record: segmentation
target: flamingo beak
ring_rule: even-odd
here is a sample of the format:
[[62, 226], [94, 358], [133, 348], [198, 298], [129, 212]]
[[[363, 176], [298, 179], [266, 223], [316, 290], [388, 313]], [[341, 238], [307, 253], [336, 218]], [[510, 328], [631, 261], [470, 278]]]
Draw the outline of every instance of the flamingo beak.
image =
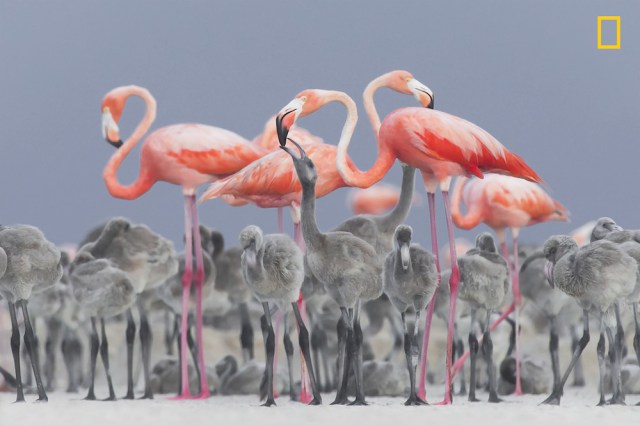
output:
[[421, 105], [424, 107], [432, 109], [434, 108], [434, 96], [432, 91], [425, 85], [415, 79], [410, 79], [407, 84], [410, 90]]
[[555, 288], [554, 281], [553, 277], [554, 265], [552, 262], [548, 261], [547, 262], [545, 266], [545, 277], [549, 283], [551, 287], [551, 288]]
[[117, 124], [113, 118], [109, 108], [104, 108], [102, 115], [102, 135], [105, 140], [110, 144], [116, 148], [120, 148], [123, 144], [123, 143], [119, 135], [119, 129]]
[[408, 244], [403, 244], [400, 248], [400, 252], [403, 270], [407, 270], [409, 266], [410, 262], [410, 248]]
[[276, 127], [280, 146], [285, 146], [289, 130], [293, 125], [297, 119], [302, 109], [303, 101], [297, 98], [295, 98], [280, 111], [276, 117]]
[[623, 231], [623, 228], [620, 226], [616, 224], [612, 225], [611, 224], [610, 230], [613, 231]]
[[285, 145], [281, 144], [280, 148], [287, 152], [290, 156], [296, 160], [300, 160], [305, 158], [307, 157], [306, 153], [302, 147], [296, 142], [292, 139], [290, 138], [285, 139], [288, 140], [296, 146], [300, 154], [300, 157], [296, 156], [294, 152]]

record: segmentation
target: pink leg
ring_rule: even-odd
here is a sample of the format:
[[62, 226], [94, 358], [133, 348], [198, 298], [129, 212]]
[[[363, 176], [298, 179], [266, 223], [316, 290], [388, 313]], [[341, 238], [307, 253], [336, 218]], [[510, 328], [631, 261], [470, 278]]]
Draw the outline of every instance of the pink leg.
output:
[[437, 274], [437, 287], [432, 299], [429, 304], [425, 321], [425, 325], [423, 335], [422, 349], [420, 362], [418, 390], [418, 395], [421, 399], [426, 400], [426, 378], [428, 345], [429, 341], [431, 324], [435, 308], [436, 299], [441, 277], [440, 272], [440, 268], [436, 227], [435, 206], [435, 193], [428, 191], [428, 201], [429, 207], [432, 247], [432, 251], [435, 255]]
[[443, 404], [451, 404], [452, 400], [452, 355], [453, 335], [455, 320], [455, 314], [460, 276], [457, 260], [457, 256], [453, 232], [453, 227], [450, 210], [450, 204], [448, 191], [442, 191], [447, 226], [451, 263], [451, 275], [449, 283], [450, 289], [450, 305], [446, 352], [446, 365], [445, 394]]
[[278, 224], [278, 233], [283, 234], [284, 232], [284, 224], [283, 213], [283, 209], [282, 207], [278, 207], [277, 210], [278, 218], [277, 216]]
[[302, 233], [301, 223], [299, 222], [294, 222], [294, 241], [303, 252], [306, 252], [306, 247]]
[[[470, 352], [467, 350], [455, 363], [452, 368], [452, 379], [460, 371], [463, 365], [466, 360], [470, 356]], [[515, 310], [515, 306], [513, 303], [503, 314], [490, 325], [490, 330], [494, 331], [500, 323], [510, 315]], [[478, 344], [481, 345], [483, 338], [483, 334], [478, 339]]]
[[182, 290], [183, 288], [182, 303], [181, 332], [181, 383], [181, 395], [177, 396], [171, 399], [189, 399], [191, 396], [189, 385], [188, 366], [187, 335], [190, 289], [193, 275], [192, 264], [193, 266], [192, 252], [193, 244], [192, 240], [193, 232], [191, 210], [191, 200], [190, 196], [185, 196], [184, 200], [185, 220], [185, 270], [182, 279]]
[[512, 229], [514, 251], [512, 275], [512, 287], [515, 309], [515, 321], [516, 339], [515, 343], [516, 351], [516, 383], [514, 395], [523, 395], [522, 386], [521, 387], [520, 354], [520, 330], [519, 317], [521, 301], [521, 294], [519, 284], [519, 270], [518, 247], [518, 228]]
[[204, 267], [201, 240], [195, 195], [192, 195], [190, 201], [192, 219], [192, 226], [193, 230], [196, 265], [195, 285], [196, 293], [196, 339], [198, 350], [198, 356], [201, 375], [201, 386], [199, 398], [208, 398], [210, 395], [206, 371], [206, 365], [204, 359], [203, 321], [202, 308], [202, 297], [204, 277]]

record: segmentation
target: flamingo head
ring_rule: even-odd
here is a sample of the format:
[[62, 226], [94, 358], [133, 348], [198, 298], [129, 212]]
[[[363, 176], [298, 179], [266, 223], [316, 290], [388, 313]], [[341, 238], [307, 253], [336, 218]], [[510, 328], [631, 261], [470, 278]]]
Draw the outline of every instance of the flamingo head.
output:
[[261, 249], [263, 242], [263, 231], [257, 226], [253, 225], [249, 225], [241, 231], [239, 238], [240, 245], [244, 251], [242, 256], [244, 261], [245, 261], [251, 265], [256, 265], [257, 255], [258, 251]]
[[617, 231], [621, 231], [624, 229], [618, 225], [614, 220], [608, 217], [601, 217], [596, 223], [592, 231], [591, 236], [591, 242], [603, 239], [611, 232]]
[[551, 286], [554, 287], [553, 272], [555, 264], [559, 260], [565, 255], [571, 251], [577, 249], [577, 244], [570, 236], [562, 235], [553, 235], [545, 243], [543, 247], [543, 253], [548, 262], [545, 268], [545, 275]]
[[327, 103], [336, 99], [335, 95], [342, 92], [331, 91], [318, 89], [308, 89], [301, 92], [278, 113], [276, 117], [276, 128], [279, 140], [281, 146], [285, 146], [288, 133], [290, 129], [299, 117], [303, 117], [311, 114]]
[[487, 232], [483, 232], [476, 237], [476, 248], [482, 251], [494, 253], [497, 253], [497, 248], [493, 236]]
[[297, 156], [291, 149], [286, 146], [280, 146], [285, 151], [292, 157], [295, 169], [301, 184], [304, 186], [315, 186], [318, 177], [316, 168], [312, 160], [307, 155], [303, 148], [296, 142], [289, 138], [288, 140], [296, 146], [301, 156]]
[[409, 95], [413, 95], [420, 104], [424, 107], [434, 109], [434, 96], [432, 90], [413, 77], [412, 73], [402, 70], [397, 70], [388, 73], [385, 77], [387, 87], [398, 92]]
[[107, 142], [117, 148], [119, 148], [123, 143], [120, 137], [118, 123], [125, 105], [128, 95], [127, 91], [128, 87], [118, 87], [107, 93], [103, 99], [101, 107], [102, 115], [102, 134]]
[[407, 225], [399, 225], [395, 231], [395, 238], [397, 246], [399, 251], [403, 269], [406, 270], [408, 269], [411, 262], [410, 249], [411, 242], [412, 236], [412, 228]]

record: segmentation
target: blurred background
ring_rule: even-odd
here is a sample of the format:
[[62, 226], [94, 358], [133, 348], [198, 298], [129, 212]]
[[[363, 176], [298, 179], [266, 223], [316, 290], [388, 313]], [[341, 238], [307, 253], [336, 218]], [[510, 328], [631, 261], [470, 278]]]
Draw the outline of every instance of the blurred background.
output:
[[[394, 69], [406, 69], [436, 93], [436, 108], [465, 118], [485, 128], [511, 150], [521, 155], [546, 181], [548, 190], [572, 212], [572, 223], [546, 223], [522, 233], [522, 241], [542, 242], [550, 234], [567, 232], [589, 220], [608, 214], [624, 227], [640, 227], [637, 214], [638, 138], [640, 131], [640, 87], [637, 83], [640, 64], [640, 3], [617, 1], [437, 1], [350, 2], [338, 1], [134, 2], [122, 0], [95, 2], [79, 1], [1, 2], [0, 7], [0, 200], [0, 224], [26, 223], [39, 226], [55, 243], [78, 242], [90, 227], [112, 216], [123, 215], [171, 238], [182, 249], [183, 212], [181, 191], [162, 182], [134, 202], [110, 198], [100, 174], [114, 150], [101, 139], [101, 97], [118, 85], [135, 84], [148, 88], [158, 101], [158, 114], [153, 129], [173, 123], [198, 122], [230, 129], [249, 139], [261, 132], [266, 121], [305, 87], [347, 91], [360, 105], [363, 88], [372, 78]], [[268, 233], [276, 231], [276, 211], [247, 207], [232, 208], [217, 200], [200, 206], [201, 221], [222, 231], [233, 246], [241, 229], [249, 223], [260, 224]], [[298, 123], [331, 143], [337, 143], [346, 112], [336, 103]], [[363, 110], [349, 153], [361, 169], [368, 169], [376, 157], [375, 139]], [[346, 205], [348, 189], [342, 189], [318, 201], [318, 220], [322, 229], [329, 229], [350, 215]], [[621, 15], [622, 48], [618, 51], [596, 49], [597, 15]], [[398, 107], [416, 105], [413, 98], [382, 90], [375, 99], [382, 117]], [[408, 222], [416, 228], [415, 238], [429, 248], [427, 204], [414, 207]], [[120, 122], [122, 137], [128, 136], [143, 115], [143, 101], [131, 99]], [[118, 177], [127, 184], [138, 175], [138, 149], [124, 163]], [[400, 185], [401, 170], [397, 163], [384, 180]], [[443, 210], [438, 196], [440, 232], [445, 232]], [[421, 182], [417, 181], [417, 192], [425, 194]], [[473, 236], [457, 230], [457, 236]]]

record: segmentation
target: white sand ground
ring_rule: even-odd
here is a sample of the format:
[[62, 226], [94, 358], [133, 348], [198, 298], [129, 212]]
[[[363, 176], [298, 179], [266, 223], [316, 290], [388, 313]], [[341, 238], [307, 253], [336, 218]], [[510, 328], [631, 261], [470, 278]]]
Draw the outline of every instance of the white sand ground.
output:
[[[0, 394], [0, 425], [42, 426], [75, 425], [101, 426], [148, 425], [190, 425], [201, 424], [226, 426], [235, 425], [332, 425], [414, 425], [418, 423], [442, 426], [473, 425], [511, 426], [538, 425], [614, 425], [637, 424], [640, 414], [640, 408], [632, 405], [596, 407], [597, 397], [594, 388], [567, 388], [561, 406], [538, 406], [545, 396], [506, 397], [502, 404], [472, 403], [458, 397], [453, 406], [404, 407], [402, 398], [369, 398], [370, 406], [364, 407], [328, 406], [333, 395], [324, 395], [324, 406], [310, 407], [279, 398], [277, 407], [260, 407], [256, 397], [215, 397], [202, 401], [171, 401], [162, 395], [151, 401], [88, 402], [81, 399], [83, 395], [52, 393], [48, 403], [29, 402], [18, 404], [12, 403], [16, 396], [6, 393]], [[635, 396], [628, 396], [628, 404], [634, 404], [639, 398]], [[27, 395], [27, 401], [35, 401], [36, 395]], [[479, 397], [486, 400], [486, 394], [480, 393]]]

